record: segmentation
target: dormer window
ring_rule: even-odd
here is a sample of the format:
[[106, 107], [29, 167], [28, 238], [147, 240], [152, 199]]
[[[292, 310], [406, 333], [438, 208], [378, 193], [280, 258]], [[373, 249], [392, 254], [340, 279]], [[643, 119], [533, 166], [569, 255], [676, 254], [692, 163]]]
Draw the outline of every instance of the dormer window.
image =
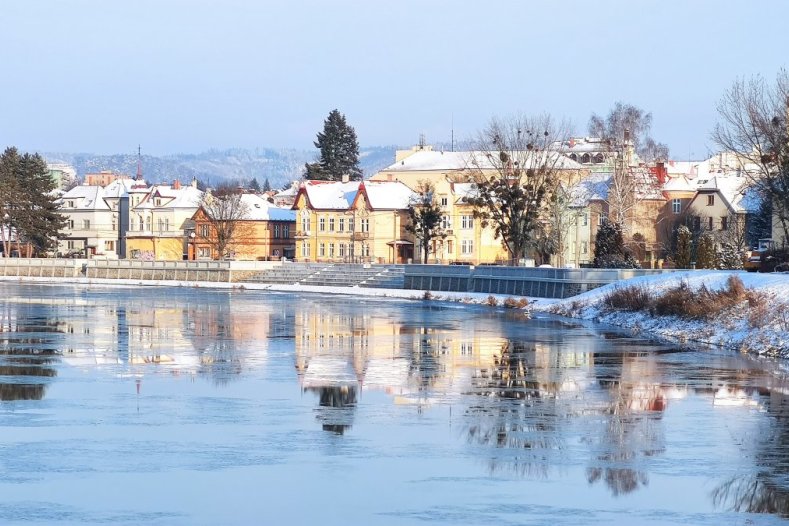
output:
[[715, 200], [714, 195], [711, 194], [707, 196], [707, 206], [714, 206], [714, 204]]
[[161, 198], [155, 198], [155, 206], [160, 207], [162, 205]]
[[68, 200], [70, 201], [67, 201], [67, 206], [70, 208], [74, 208], [75, 205], [73, 204], [76, 203], [72, 200]]

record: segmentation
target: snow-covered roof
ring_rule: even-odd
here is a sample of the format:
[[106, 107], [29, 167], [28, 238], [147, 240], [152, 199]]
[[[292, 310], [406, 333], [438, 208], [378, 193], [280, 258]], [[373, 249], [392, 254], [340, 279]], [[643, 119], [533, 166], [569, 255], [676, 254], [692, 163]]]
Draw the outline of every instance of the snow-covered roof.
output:
[[[203, 192], [189, 185], [178, 188], [173, 188], [168, 185], [157, 185], [150, 188], [149, 192], [135, 208], [140, 209], [167, 208], [192, 208], [196, 209], [200, 205], [203, 196]], [[162, 198], [161, 204], [157, 206], [155, 198]]]
[[62, 197], [63, 201], [74, 201], [74, 206], [68, 208], [87, 210], [108, 210], [109, 207], [103, 198], [103, 193], [104, 189], [100, 186], [94, 185], [79, 185], [66, 192]]
[[259, 221], [295, 221], [296, 217], [296, 212], [288, 208], [277, 207], [265, 199], [255, 194], [246, 193], [241, 195], [241, 201], [247, 208], [247, 213], [244, 219]]
[[663, 184], [663, 191], [668, 192], [692, 192], [696, 191], [696, 185], [691, 183], [684, 175], [679, 175], [675, 177], [671, 177]]
[[718, 175], [708, 180], [706, 184], [698, 188], [698, 192], [709, 193], [713, 191], [717, 191], [734, 211], [740, 213], [757, 212], [762, 200], [755, 188], [751, 187], [745, 177], [732, 175]]
[[341, 210], [348, 209], [355, 198], [359, 187], [360, 181], [343, 182], [321, 181], [310, 181], [303, 182], [300, 188], [305, 192], [311, 206], [316, 209], [330, 209]]
[[569, 192], [571, 206], [576, 207], [582, 207], [587, 206], [590, 200], [598, 200], [605, 201], [608, 197], [608, 190], [613, 173], [607, 172], [591, 173], [588, 177], [587, 177], [570, 187]]
[[456, 198], [455, 203], [459, 203], [467, 200], [472, 197], [476, 197], [476, 185], [473, 183], [454, 183], [452, 186], [454, 194]]
[[[414, 153], [382, 170], [383, 171], [455, 171], [467, 169], [495, 169], [499, 165], [491, 161], [486, 151], [471, 151], [449, 152], [422, 150]], [[556, 167], [560, 169], [583, 169], [582, 165], [557, 152], [550, 152], [546, 155], [554, 156]], [[527, 164], [534, 154], [527, 152], [513, 152], [514, 157], [522, 157]]]
[[364, 191], [368, 198], [371, 208], [376, 209], [407, 209], [415, 194], [408, 186], [398, 181], [364, 181]]

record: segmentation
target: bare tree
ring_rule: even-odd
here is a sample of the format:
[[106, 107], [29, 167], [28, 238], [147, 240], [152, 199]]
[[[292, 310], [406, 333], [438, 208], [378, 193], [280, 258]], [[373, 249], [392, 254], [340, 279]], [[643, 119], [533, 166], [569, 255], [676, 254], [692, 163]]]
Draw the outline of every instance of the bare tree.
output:
[[202, 241], [211, 244], [213, 251], [217, 258], [224, 258], [230, 256], [227, 251], [229, 246], [236, 241], [239, 236], [244, 235], [242, 223], [248, 217], [249, 208], [242, 198], [243, 192], [236, 184], [223, 184], [205, 194], [201, 206], [204, 213], [202, 219], [208, 226], [208, 230], [201, 232], [199, 228], [196, 233]]
[[652, 120], [652, 114], [632, 105], [617, 101], [605, 118], [595, 114], [590, 117], [588, 129], [590, 135], [601, 138], [611, 146], [620, 145], [630, 140], [637, 154], [646, 162], [668, 159], [669, 151], [667, 145], [655, 141], [650, 135]]
[[555, 142], [565, 140], [568, 135], [569, 126], [564, 123], [556, 124], [548, 114], [536, 117], [522, 117], [506, 120], [494, 119], [479, 136], [475, 150], [468, 162], [470, 172], [476, 188], [475, 193], [468, 201], [474, 206], [474, 215], [481, 220], [483, 226], [492, 226], [496, 236], [508, 250], [511, 261], [515, 264], [531, 250], [537, 249], [538, 240], [544, 236], [552, 198], [558, 187], [560, 171], [570, 160], [551, 147]]
[[445, 239], [448, 235], [441, 226], [443, 211], [435, 199], [434, 186], [426, 181], [420, 181], [407, 210], [409, 221], [405, 228], [409, 232], [413, 234], [418, 241], [423, 255], [422, 262], [427, 264], [432, 239]]
[[736, 153], [741, 159], [740, 168], [753, 185], [768, 199], [772, 202], [773, 216], [783, 230], [785, 237], [789, 235], [789, 129], [789, 73], [781, 69], [774, 83], [769, 84], [760, 76], [737, 80], [724, 95], [717, 107], [720, 119], [712, 134], [712, 138], [723, 150]]

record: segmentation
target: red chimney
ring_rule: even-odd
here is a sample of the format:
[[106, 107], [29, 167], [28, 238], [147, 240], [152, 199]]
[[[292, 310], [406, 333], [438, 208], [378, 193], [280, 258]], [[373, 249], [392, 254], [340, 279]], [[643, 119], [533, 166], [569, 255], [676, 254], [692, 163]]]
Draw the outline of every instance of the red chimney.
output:
[[664, 162], [661, 161], [656, 163], [655, 171], [657, 178], [658, 182], [662, 185], [668, 180], [667, 169]]
[[177, 190], [181, 189], [181, 185], [179, 180], [177, 179], [175, 180], [174, 181], [172, 187], [173, 189]]

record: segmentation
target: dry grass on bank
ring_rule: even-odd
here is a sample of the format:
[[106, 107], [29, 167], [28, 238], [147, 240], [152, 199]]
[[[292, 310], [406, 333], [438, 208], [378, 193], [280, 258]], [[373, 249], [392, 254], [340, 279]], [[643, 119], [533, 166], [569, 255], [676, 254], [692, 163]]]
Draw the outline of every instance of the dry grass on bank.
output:
[[762, 309], [765, 304], [764, 300], [759, 293], [747, 289], [741, 279], [736, 276], [729, 276], [726, 286], [718, 290], [714, 290], [703, 285], [694, 289], [684, 281], [673, 287], [658, 293], [640, 285], [634, 285], [615, 289], [603, 298], [603, 308], [608, 311], [618, 311], [647, 312], [652, 315], [663, 316], [674, 316], [689, 320], [711, 320], [736, 307], [747, 302], [751, 312]]

